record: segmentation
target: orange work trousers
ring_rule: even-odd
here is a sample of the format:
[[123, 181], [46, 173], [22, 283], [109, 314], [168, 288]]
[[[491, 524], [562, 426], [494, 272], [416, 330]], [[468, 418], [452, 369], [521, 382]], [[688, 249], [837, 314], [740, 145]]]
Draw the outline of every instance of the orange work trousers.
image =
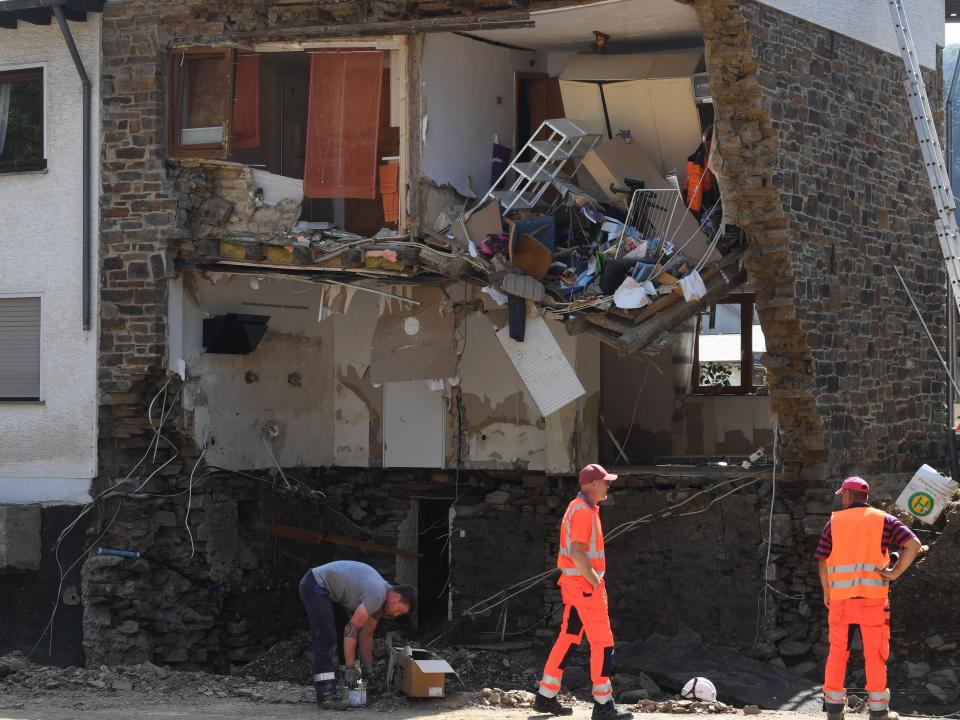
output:
[[886, 661], [889, 655], [890, 629], [889, 600], [883, 598], [851, 598], [831, 600], [828, 613], [829, 633], [829, 652], [823, 685], [824, 697], [827, 703], [843, 703], [846, 697], [845, 676], [851, 643], [858, 625], [861, 632], [866, 675], [866, 687], [870, 709], [876, 711], [886, 710], [889, 702]]
[[612, 699], [612, 688], [609, 677], [612, 671], [613, 639], [609, 618], [607, 596], [604, 584], [594, 590], [586, 589], [579, 585], [561, 585], [561, 595], [564, 605], [564, 612], [560, 633], [548, 657], [539, 691], [545, 697], [554, 697], [560, 690], [563, 670], [574, 648], [579, 645], [585, 633], [590, 647], [590, 662], [593, 698], [599, 703], [604, 703]]

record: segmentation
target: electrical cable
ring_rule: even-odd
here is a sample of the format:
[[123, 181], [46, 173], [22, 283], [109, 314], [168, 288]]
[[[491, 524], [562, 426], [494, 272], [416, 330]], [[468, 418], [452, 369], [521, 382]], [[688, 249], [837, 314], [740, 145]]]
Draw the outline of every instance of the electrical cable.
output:
[[189, 525], [189, 518], [191, 509], [192, 499], [193, 479], [197, 468], [200, 464], [207, 450], [205, 445], [191, 471], [188, 482], [188, 497], [184, 520], [184, 525], [187, 532], [190, 543], [191, 549], [189, 560], [193, 560], [195, 553], [195, 545]]

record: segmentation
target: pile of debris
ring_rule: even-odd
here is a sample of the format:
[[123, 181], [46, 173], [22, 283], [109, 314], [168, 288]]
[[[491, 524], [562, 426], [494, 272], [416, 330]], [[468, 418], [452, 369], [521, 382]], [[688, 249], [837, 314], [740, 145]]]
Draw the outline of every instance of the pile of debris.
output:
[[316, 700], [314, 687], [285, 681], [261, 682], [251, 675], [237, 676], [216, 675], [203, 672], [188, 672], [172, 671], [148, 662], [126, 667], [113, 667], [101, 666], [96, 669], [50, 667], [32, 664], [17, 653], [0, 658], [0, 697], [10, 700], [26, 698], [47, 692], [74, 694], [97, 692], [113, 694], [134, 692], [162, 697], [164, 702], [182, 701], [188, 702], [201, 698], [240, 698], [275, 703], [310, 703]]
[[[735, 707], [718, 701], [706, 702], [697, 700], [677, 699], [657, 702], [652, 700], [642, 700], [628, 708], [634, 712], [651, 713], [694, 714], [729, 714], [739, 712]], [[760, 711], [754, 706], [749, 706], [744, 709], [744, 714], [755, 714]]]
[[[188, 214], [191, 239], [182, 243], [179, 264], [193, 270], [262, 273], [266, 268], [286, 276], [371, 290], [369, 284], [389, 285], [457, 280], [479, 287], [498, 304], [508, 306], [511, 338], [522, 342], [527, 302], [571, 322], [571, 332], [588, 332], [627, 354], [640, 350], [746, 280], [740, 265], [746, 241], [741, 229], [725, 224], [718, 188], [707, 166], [710, 154], [706, 137], [695, 153], [700, 159], [697, 172], [684, 179], [661, 173], [638, 144], [622, 137], [601, 143], [597, 134], [565, 118], [545, 120], [531, 140], [517, 154], [488, 192], [468, 206], [450, 206], [436, 217], [432, 227], [420, 227], [417, 236], [387, 227], [368, 238], [327, 222], [296, 221], [303, 198], [303, 183], [226, 161], [179, 160], [176, 180], [184, 196], [191, 198]], [[640, 325], [656, 314], [659, 321], [646, 330]]]
[[508, 708], [527, 708], [531, 707], [536, 697], [534, 693], [526, 690], [515, 690], [505, 691], [498, 688], [491, 688], [487, 687], [482, 689], [479, 694], [478, 703], [483, 706], [498, 706]]

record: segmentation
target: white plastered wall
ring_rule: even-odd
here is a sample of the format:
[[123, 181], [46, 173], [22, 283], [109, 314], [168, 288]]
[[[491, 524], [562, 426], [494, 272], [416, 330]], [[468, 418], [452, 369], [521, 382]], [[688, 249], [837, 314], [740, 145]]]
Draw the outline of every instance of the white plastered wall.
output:
[[[0, 174], [0, 196], [3, 200], [3, 219], [0, 223], [0, 295], [39, 295], [42, 299], [41, 403], [0, 403], [0, 503], [77, 502], [89, 500], [90, 481], [96, 474], [96, 443], [97, 283], [93, 280], [93, 329], [82, 330], [82, 93], [80, 80], [56, 21], [46, 27], [21, 22], [17, 29], [0, 29], [0, 70], [41, 66], [44, 72], [45, 150], [49, 168], [45, 172]], [[99, 106], [100, 15], [91, 13], [86, 22], [69, 24], [93, 88], [93, 159], [99, 158], [100, 131], [96, 111]], [[93, 217], [97, 218], [99, 170], [95, 159], [93, 183]], [[99, 247], [95, 221], [91, 246]], [[95, 273], [98, 265], [95, 256], [91, 261]]]
[[[596, 460], [596, 417], [599, 400], [599, 345], [587, 336], [570, 337], [557, 322], [549, 322], [553, 333], [588, 393], [544, 420], [494, 333], [507, 322], [506, 311], [488, 302], [487, 312], [454, 312], [454, 305], [466, 306], [475, 294], [459, 285], [446, 288], [449, 298], [437, 289], [381, 285], [382, 290], [420, 301], [421, 306], [356, 290], [331, 316], [319, 309], [331, 301], [320, 296], [324, 286], [268, 277], [188, 274], [170, 285], [170, 369], [185, 366], [188, 383], [183, 395], [188, 424], [197, 443], [207, 448], [205, 461], [232, 470], [274, 467], [262, 435], [265, 423], [276, 423], [280, 436], [268, 443], [282, 467], [380, 467], [383, 463], [383, 387], [376, 365], [393, 331], [417, 312], [425, 324], [411, 339], [442, 326], [448, 318], [452, 347], [412, 360], [404, 344], [391, 353], [385, 369], [412, 373], [396, 380], [425, 379], [441, 366], [444, 391], [444, 429], [445, 467], [455, 467], [459, 413], [455, 396], [460, 393], [463, 413], [463, 467], [481, 469], [521, 469], [559, 473], [575, 472], [577, 464]], [[202, 349], [202, 318], [229, 312], [271, 315], [267, 333], [254, 352], [247, 355], [207, 354]], [[437, 356], [455, 353], [453, 365], [436, 364]], [[441, 313], [420, 312], [437, 307]]]
[[439, 185], [449, 185], [465, 197], [482, 196], [490, 187], [494, 134], [501, 145], [512, 146], [514, 138], [515, 72], [536, 71], [536, 54], [503, 48], [449, 33], [434, 33], [425, 35], [421, 74], [421, 112], [422, 174]]
[[[891, 53], [900, 54], [894, 31], [887, 0], [777, 0], [758, 0], [762, 3]], [[920, 63], [927, 68], [936, 68], [936, 45], [944, 45], [944, 0], [905, 0], [907, 15]]]

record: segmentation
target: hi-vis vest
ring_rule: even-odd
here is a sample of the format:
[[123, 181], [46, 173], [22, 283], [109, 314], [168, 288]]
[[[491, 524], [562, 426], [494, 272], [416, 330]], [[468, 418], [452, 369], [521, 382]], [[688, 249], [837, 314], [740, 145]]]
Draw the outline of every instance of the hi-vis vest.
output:
[[829, 599], [866, 598], [888, 598], [888, 582], [879, 573], [889, 565], [888, 554], [881, 550], [885, 513], [877, 509], [868, 507], [856, 507], [832, 513], [831, 522], [832, 549], [827, 561]]
[[605, 572], [605, 560], [604, 547], [601, 524], [599, 514], [583, 497], [578, 496], [569, 504], [562, 521], [560, 531], [560, 546], [557, 561], [557, 566], [561, 572], [559, 584], [582, 584], [588, 588], [592, 588], [588, 581], [581, 576], [574, 563], [571, 552], [572, 548], [571, 533], [573, 516], [580, 512], [587, 513], [592, 521], [590, 536], [586, 554], [592, 566], [598, 575], [602, 578]]

